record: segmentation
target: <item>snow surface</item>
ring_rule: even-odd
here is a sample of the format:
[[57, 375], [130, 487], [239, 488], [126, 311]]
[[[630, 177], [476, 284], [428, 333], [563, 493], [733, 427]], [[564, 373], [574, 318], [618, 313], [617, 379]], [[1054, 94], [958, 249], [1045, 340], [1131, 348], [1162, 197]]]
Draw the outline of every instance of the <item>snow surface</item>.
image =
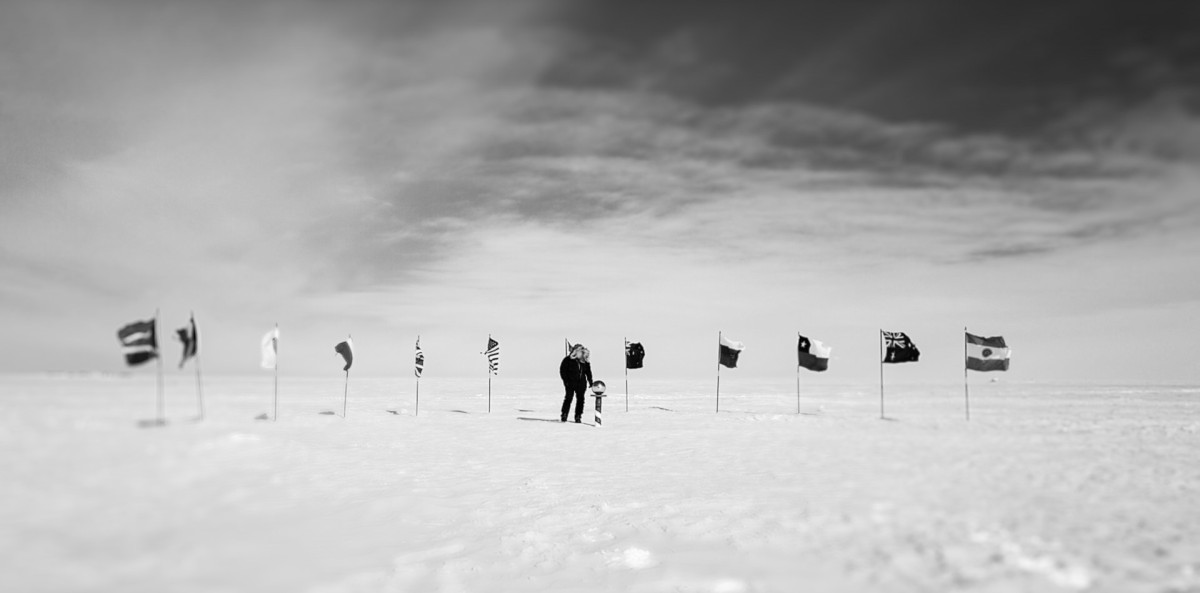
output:
[[494, 379], [490, 415], [487, 411], [487, 379], [421, 381], [420, 415], [413, 416], [413, 379], [351, 379], [348, 418], [341, 418], [343, 379], [281, 379], [279, 422], [253, 419], [271, 408], [271, 376], [205, 378], [207, 419], [195, 423], [194, 377], [172, 371], [167, 379], [167, 426], [139, 429], [137, 422], [154, 414], [154, 374], [140, 371], [130, 377], [24, 376], [0, 377], [0, 591], [308, 591], [312, 592], [475, 591], [1200, 591], [1200, 389], [1193, 387], [1060, 387], [986, 382], [989, 375], [972, 375], [972, 419], [965, 422], [961, 385], [888, 387], [887, 420], [879, 420], [878, 385], [812, 387], [797, 404], [794, 381], [746, 381], [723, 375], [720, 414], [715, 413], [714, 383], [634, 381], [627, 413], [622, 382], [610, 381], [603, 428], [557, 423], [560, 390], [556, 380]]

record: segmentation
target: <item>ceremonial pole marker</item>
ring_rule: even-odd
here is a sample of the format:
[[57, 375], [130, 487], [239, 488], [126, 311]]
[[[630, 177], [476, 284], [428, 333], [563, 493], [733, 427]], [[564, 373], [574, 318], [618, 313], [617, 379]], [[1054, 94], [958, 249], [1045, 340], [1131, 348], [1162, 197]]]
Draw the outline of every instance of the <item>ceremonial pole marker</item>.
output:
[[603, 381], [594, 381], [591, 388], [595, 399], [595, 426], [598, 428], [602, 426], [602, 398], [605, 397], [605, 385]]

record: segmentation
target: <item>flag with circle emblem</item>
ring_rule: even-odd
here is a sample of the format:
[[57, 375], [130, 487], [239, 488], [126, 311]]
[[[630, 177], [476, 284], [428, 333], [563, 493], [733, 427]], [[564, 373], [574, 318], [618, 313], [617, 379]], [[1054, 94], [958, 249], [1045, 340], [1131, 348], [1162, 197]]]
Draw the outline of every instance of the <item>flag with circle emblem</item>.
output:
[[1002, 336], [984, 337], [966, 333], [966, 369], [983, 372], [992, 371], [1007, 371], [1009, 367], [1011, 352]]

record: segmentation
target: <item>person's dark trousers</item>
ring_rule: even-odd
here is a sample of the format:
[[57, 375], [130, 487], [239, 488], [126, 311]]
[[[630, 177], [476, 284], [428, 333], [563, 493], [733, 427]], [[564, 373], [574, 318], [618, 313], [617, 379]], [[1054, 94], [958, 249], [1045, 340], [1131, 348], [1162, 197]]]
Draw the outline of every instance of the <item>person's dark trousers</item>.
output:
[[567, 420], [573, 398], [575, 401], [575, 414], [574, 418], [576, 422], [580, 422], [583, 411], [586, 387], [573, 388], [567, 386], [561, 410], [560, 420], [564, 422]]

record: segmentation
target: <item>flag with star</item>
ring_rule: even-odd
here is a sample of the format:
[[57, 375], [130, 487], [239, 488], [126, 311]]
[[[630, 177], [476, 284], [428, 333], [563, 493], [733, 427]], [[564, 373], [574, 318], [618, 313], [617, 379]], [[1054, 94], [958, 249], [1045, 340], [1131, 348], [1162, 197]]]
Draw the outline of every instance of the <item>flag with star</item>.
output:
[[489, 335], [486, 352], [484, 353], [488, 360], [489, 366], [489, 372], [494, 375], [498, 375], [499, 359], [499, 343], [491, 337]]
[[802, 335], [798, 335], [798, 343], [797, 347], [798, 365], [799, 366], [812, 371], [819, 372], [827, 370], [828, 364], [832, 349], [821, 342], [817, 340], [812, 340]]
[[919, 360], [920, 352], [911, 339], [904, 332], [894, 332], [880, 331], [885, 344], [886, 352], [882, 362], [887, 363], [896, 363], [915, 362]]

